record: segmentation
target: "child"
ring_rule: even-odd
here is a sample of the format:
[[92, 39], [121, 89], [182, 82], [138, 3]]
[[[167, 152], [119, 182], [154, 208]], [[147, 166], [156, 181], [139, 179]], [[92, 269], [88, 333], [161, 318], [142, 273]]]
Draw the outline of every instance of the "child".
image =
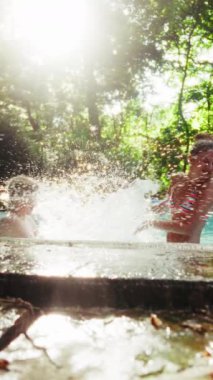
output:
[[183, 186], [187, 178], [187, 175], [184, 173], [180, 172], [178, 173], [172, 174], [171, 177], [170, 186], [168, 190], [167, 198], [162, 201], [156, 205], [152, 206], [152, 211], [156, 213], [161, 214], [167, 211], [169, 211], [170, 207], [171, 197], [172, 192], [173, 194], [174, 185], [175, 187], [177, 183], [179, 188], [180, 187]]
[[208, 218], [208, 213], [213, 209], [213, 136], [205, 133], [196, 136], [196, 142], [191, 151], [189, 158], [190, 165], [188, 175], [181, 179], [171, 186], [170, 191], [170, 200], [171, 220], [156, 220], [144, 222], [136, 231], [137, 232], [141, 231], [151, 226], [152, 227], [167, 231], [167, 242], [181, 242], [200, 243], [200, 238], [202, 230], [203, 229]]
[[36, 236], [36, 226], [31, 216], [31, 213], [34, 207], [35, 203], [35, 194], [38, 188], [38, 186], [34, 180], [24, 175], [20, 175], [11, 179], [8, 183], [8, 187], [9, 203], [8, 202], [9, 213], [5, 217], [0, 220], [0, 237], [28, 238], [32, 238]]

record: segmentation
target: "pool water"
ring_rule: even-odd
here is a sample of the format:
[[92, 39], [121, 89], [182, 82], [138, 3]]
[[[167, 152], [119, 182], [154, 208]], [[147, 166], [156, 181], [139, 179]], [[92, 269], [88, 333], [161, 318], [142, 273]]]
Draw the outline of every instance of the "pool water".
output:
[[204, 229], [202, 232], [201, 239], [201, 244], [213, 244], [213, 217], [210, 217], [208, 220]]
[[[208, 220], [202, 232], [201, 237], [201, 244], [208, 245], [213, 245], [213, 216], [211, 216]], [[148, 241], [153, 242], [161, 240], [161, 241], [165, 240], [165, 233], [161, 231], [157, 231], [155, 230], [155, 233], [154, 233], [149, 234], [149, 240], [145, 240]], [[5, 217], [6, 213], [5, 211], [0, 211], [0, 220]], [[161, 218], [164, 219], [164, 217]], [[154, 232], [154, 230], [152, 230], [153, 232]]]
[[0, 211], [0, 220], [5, 217], [6, 213], [5, 211]]
[[[79, 240], [115, 241], [122, 242], [144, 242], [149, 243], [162, 242], [166, 242], [166, 232], [151, 228], [147, 229], [136, 235], [135, 231], [145, 220], [151, 220], [160, 218], [165, 219], [169, 218], [168, 214], [160, 216], [153, 213], [151, 206], [153, 202], [146, 194], [156, 192], [156, 185], [152, 182], [148, 180], [136, 180], [130, 183], [120, 183], [117, 177], [113, 178], [115, 188], [110, 193], [109, 186], [109, 178], [103, 179], [93, 177], [84, 178], [79, 177], [78, 181], [75, 177], [71, 182], [63, 182], [57, 183], [45, 181], [40, 183], [36, 206], [33, 213], [38, 223], [38, 238], [42, 239]], [[201, 244], [213, 244], [213, 218], [211, 215], [201, 235]], [[0, 212], [0, 220], [5, 214], [5, 212]], [[97, 190], [98, 184], [100, 189]]]

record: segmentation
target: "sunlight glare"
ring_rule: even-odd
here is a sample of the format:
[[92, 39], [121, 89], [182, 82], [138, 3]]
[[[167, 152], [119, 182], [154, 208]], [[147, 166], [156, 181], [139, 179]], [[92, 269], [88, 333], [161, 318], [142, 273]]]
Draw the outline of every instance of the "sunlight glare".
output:
[[73, 51], [77, 51], [83, 49], [85, 43], [89, 33], [91, 22], [88, 6], [86, 1], [82, 0], [75, 1], [75, 0], [21, 0], [17, 1], [14, 1], [12, 10], [13, 26], [13, 32], [14, 38], [26, 43], [29, 49], [35, 54], [41, 55], [42, 57], [49, 58], [64, 55]]
[[147, 83], [149, 83], [150, 88], [147, 87], [145, 94], [144, 109], [150, 112], [157, 106], [163, 107], [167, 107], [172, 104], [177, 96], [178, 88], [179, 83], [171, 83], [171, 81], [169, 77], [169, 75], [165, 74], [164, 75], [154, 74], [150, 72], [147, 71]]

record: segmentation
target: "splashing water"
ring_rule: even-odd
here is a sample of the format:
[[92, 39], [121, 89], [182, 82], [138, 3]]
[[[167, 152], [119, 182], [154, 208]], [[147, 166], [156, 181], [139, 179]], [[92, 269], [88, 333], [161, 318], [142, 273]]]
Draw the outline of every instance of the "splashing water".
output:
[[[126, 183], [126, 181], [119, 178], [102, 179], [93, 176], [75, 179], [71, 184], [64, 182], [59, 184], [44, 182], [41, 186], [40, 192], [38, 196], [38, 205], [35, 211], [40, 217], [39, 230], [39, 237], [47, 239], [72, 239], [82, 240], [89, 239], [93, 240], [118, 241], [153, 241], [153, 232], [145, 231], [139, 235], [134, 235], [135, 230], [143, 221], [152, 217], [152, 213], [150, 209], [150, 201], [146, 195], [157, 191], [158, 185], [148, 180], [136, 180], [130, 183]], [[165, 240], [161, 234], [155, 233], [155, 239]]]

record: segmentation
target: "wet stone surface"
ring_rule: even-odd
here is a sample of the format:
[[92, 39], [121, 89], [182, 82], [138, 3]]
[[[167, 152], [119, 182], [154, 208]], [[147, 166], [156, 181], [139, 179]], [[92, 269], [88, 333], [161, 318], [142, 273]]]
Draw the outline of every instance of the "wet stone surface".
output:
[[160, 243], [156, 244], [124, 245], [124, 248], [110, 247], [102, 245], [96, 246], [92, 244], [91, 245], [67, 247], [62, 241], [61, 245], [47, 244], [28, 244], [16, 241], [10, 242], [0, 241], [0, 273], [8, 272], [13, 273], [53, 276], [99, 277], [118, 278], [178, 279], [195, 280], [203, 280], [208, 281], [213, 278], [213, 248], [210, 246], [203, 246], [186, 244], [168, 244]]
[[[163, 309], [165, 310], [134, 308], [130, 310], [103, 308], [57, 307], [47, 307], [44, 301], [41, 307], [36, 307], [26, 301], [9, 298], [0, 298], [0, 375], [3, 380], [36, 380], [41, 378], [63, 380], [107, 380], [111, 379], [128, 380], [150, 379], [169, 380], [210, 380], [213, 376], [213, 319], [212, 310], [208, 307], [194, 311]], [[166, 279], [174, 285], [186, 281], [195, 285], [201, 281], [204, 287], [212, 286], [212, 268], [213, 252], [211, 248], [199, 246], [195, 247], [182, 245], [152, 244], [123, 248], [84, 246], [67, 247], [50, 244], [28, 244], [0, 242], [0, 277], [8, 274], [26, 276], [26, 281], [32, 276], [43, 276], [47, 282], [54, 276], [62, 280], [82, 278], [82, 282], [88, 278], [95, 281], [99, 279], [120, 279], [127, 282], [132, 279], [139, 280], [143, 278], [149, 282]], [[23, 287], [27, 289], [27, 281]]]
[[[195, 314], [159, 312], [155, 316], [140, 310], [135, 310], [131, 312], [102, 309], [85, 310], [77, 309], [57, 309], [53, 310], [43, 310], [43, 314], [35, 320], [29, 328], [26, 336], [22, 334], [0, 353], [0, 360], [7, 360], [7, 368], [0, 370], [2, 380], [21, 379], [25, 380], [41, 378], [63, 380], [67, 379], [98, 380], [118, 379], [125, 380], [138, 380], [142, 378], [155, 379], [183, 379], [211, 379], [213, 371], [213, 336], [212, 319], [207, 309]], [[17, 308], [13, 300], [9, 300], [6, 306], [1, 300], [1, 318], [0, 329], [1, 333], [7, 328], [12, 325], [19, 315], [23, 313], [24, 309]]]

